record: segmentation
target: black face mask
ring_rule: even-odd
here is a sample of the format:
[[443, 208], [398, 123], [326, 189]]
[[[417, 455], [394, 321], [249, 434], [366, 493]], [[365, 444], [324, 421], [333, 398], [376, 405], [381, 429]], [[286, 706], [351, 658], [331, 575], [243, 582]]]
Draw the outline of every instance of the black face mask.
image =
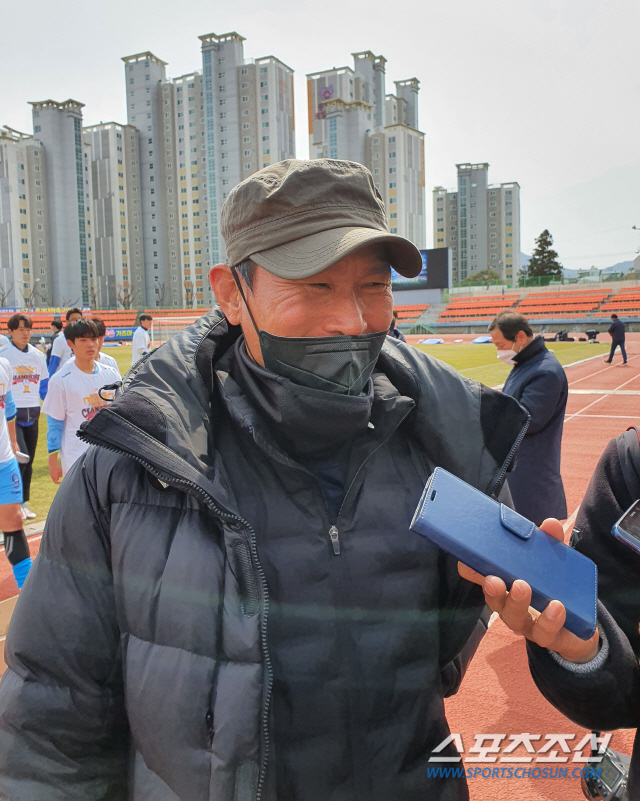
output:
[[258, 329], [235, 271], [231, 270], [259, 339], [265, 369], [305, 387], [346, 395], [361, 395], [368, 383], [387, 335], [387, 331], [362, 335], [344, 335], [324, 337], [280, 337]]

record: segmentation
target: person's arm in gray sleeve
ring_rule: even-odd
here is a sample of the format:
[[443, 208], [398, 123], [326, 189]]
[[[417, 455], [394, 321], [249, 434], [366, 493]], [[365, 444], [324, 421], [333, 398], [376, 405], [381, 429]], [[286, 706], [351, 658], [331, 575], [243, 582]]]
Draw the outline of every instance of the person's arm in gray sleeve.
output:
[[560, 398], [565, 387], [566, 378], [563, 383], [562, 377], [551, 372], [541, 372], [532, 379], [526, 386], [522, 395], [519, 399], [520, 404], [528, 411], [531, 417], [527, 434], [534, 434], [544, 428], [556, 411]]
[[39, 554], [17, 602], [6, 642], [5, 657], [8, 667], [0, 684], [0, 798], [12, 801], [74, 801], [125, 801], [128, 734], [123, 698], [120, 659], [120, 635], [115, 612], [113, 580], [110, 568], [108, 511], [99, 501], [94, 469], [96, 452], [92, 449], [77, 461], [66, 477], [51, 506]]
[[[527, 648], [531, 674], [542, 695], [557, 709], [580, 726], [596, 731], [623, 728], [636, 728], [640, 722], [640, 668], [627, 638], [600, 602], [598, 608], [598, 622], [604, 634], [600, 653], [588, 664], [569, 665], [547, 650], [527, 640]], [[602, 651], [606, 648], [605, 658], [601, 659]]]

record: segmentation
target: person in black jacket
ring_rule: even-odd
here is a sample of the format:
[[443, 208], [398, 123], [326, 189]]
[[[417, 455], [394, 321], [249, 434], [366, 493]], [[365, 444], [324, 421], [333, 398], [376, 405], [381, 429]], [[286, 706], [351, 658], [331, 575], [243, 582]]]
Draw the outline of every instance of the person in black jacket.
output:
[[[598, 630], [590, 641], [582, 641], [562, 628], [565, 614], [562, 604], [553, 600], [542, 614], [528, 607], [530, 590], [525, 582], [515, 581], [510, 594], [501, 580], [494, 577], [483, 578], [461, 565], [461, 575], [484, 585], [488, 606], [500, 615], [509, 628], [526, 636], [531, 674], [541, 693], [560, 711], [579, 725], [595, 731], [604, 731], [621, 728], [638, 728], [640, 723], [640, 555], [611, 534], [613, 525], [640, 496], [640, 430], [635, 427], [609, 442], [598, 463], [580, 508], [571, 539], [571, 546], [595, 561], [598, 568]], [[628, 801], [640, 801], [640, 737], [636, 734], [628, 783]], [[546, 520], [542, 528], [562, 540], [562, 529], [557, 520]]]
[[272, 164], [233, 187], [222, 209], [221, 226], [229, 262], [212, 267], [209, 280], [220, 305], [135, 364], [113, 402], [81, 427], [80, 437], [92, 445], [66, 475], [51, 506], [41, 549], [16, 605], [4, 651], [8, 667], [0, 685], [0, 797], [18, 801], [388, 801], [467, 801], [465, 776], [434, 775], [428, 756], [449, 734], [442, 697], [457, 679], [447, 668], [466, 647], [485, 608], [482, 590], [459, 577], [456, 561], [409, 527], [429, 475], [438, 464], [486, 494], [501, 498], [507, 473], [529, 417], [514, 399], [462, 377], [456, 370], [387, 335], [393, 307], [390, 265], [407, 277], [422, 270], [421, 254], [410, 241], [389, 232], [385, 206], [368, 169], [353, 162], [317, 159]]
[[604, 361], [607, 363], [611, 363], [616, 350], [619, 345], [621, 352], [623, 359], [623, 364], [627, 364], [627, 357], [625, 347], [625, 325], [614, 312], [611, 317], [612, 322], [608, 330], [608, 332], [611, 337], [611, 348], [609, 358]]
[[565, 494], [560, 469], [562, 432], [568, 393], [568, 384], [565, 372], [555, 356], [546, 347], [542, 336], [534, 337], [531, 327], [523, 316], [512, 311], [504, 311], [497, 315], [488, 328], [492, 339], [498, 350], [498, 358], [513, 367], [503, 387], [503, 392], [517, 399], [531, 415], [529, 427], [517, 455], [515, 466], [509, 476], [508, 482], [516, 511], [539, 525], [546, 517], [567, 518]]

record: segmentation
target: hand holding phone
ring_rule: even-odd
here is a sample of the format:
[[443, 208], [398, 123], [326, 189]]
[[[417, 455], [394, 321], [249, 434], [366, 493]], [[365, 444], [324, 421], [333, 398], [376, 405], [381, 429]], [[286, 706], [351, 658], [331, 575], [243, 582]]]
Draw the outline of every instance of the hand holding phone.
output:
[[[523, 580], [515, 580], [508, 592], [505, 582], [496, 576], [483, 576], [463, 563], [458, 561], [458, 571], [462, 578], [482, 586], [486, 602], [492, 612], [497, 613], [509, 629], [524, 636], [542, 647], [556, 652], [568, 661], [576, 663], [588, 662], [597, 654], [599, 647], [599, 636], [597, 632], [588, 640], [581, 639], [564, 628], [566, 613], [565, 607], [560, 601], [552, 600], [541, 614], [531, 606], [532, 591], [530, 586]], [[544, 521], [541, 525], [541, 530], [563, 543], [564, 535], [562, 526], [558, 520], [552, 518]]]
[[488, 605], [502, 616], [508, 626], [544, 646], [556, 650], [571, 661], [588, 661], [597, 651], [598, 636], [596, 630], [597, 568], [591, 560], [556, 540], [563, 538], [560, 523], [546, 525], [546, 533], [517, 513], [438, 467], [429, 480], [411, 525], [412, 529], [434, 541], [437, 545], [463, 562], [460, 572], [463, 577], [482, 585]]

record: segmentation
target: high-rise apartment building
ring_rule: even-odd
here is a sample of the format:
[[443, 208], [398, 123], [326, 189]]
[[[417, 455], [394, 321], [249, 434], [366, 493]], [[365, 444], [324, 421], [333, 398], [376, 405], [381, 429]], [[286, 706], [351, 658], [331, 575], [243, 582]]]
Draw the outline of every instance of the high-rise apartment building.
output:
[[327, 157], [357, 161], [370, 168], [387, 210], [391, 231], [405, 236], [422, 249], [426, 246], [424, 151], [424, 134], [418, 130], [418, 100], [419, 82], [416, 78], [395, 82], [396, 94], [385, 95], [385, 58], [368, 51], [353, 54], [354, 68], [342, 67], [308, 75], [310, 158]]
[[164, 150], [167, 200], [167, 227], [170, 283], [167, 288], [165, 305], [211, 305], [213, 300], [206, 276], [209, 245], [206, 154], [204, 142], [203, 83], [201, 73], [195, 72], [174, 79], [162, 85], [165, 126]]
[[90, 275], [89, 302], [93, 308], [134, 308], [145, 303], [144, 252], [140, 179], [138, 130], [132, 126], [111, 122], [83, 128], [90, 176], [92, 225], [88, 237], [93, 270]]
[[520, 188], [517, 182], [488, 185], [488, 163], [471, 164], [457, 164], [458, 180], [458, 189], [449, 191], [440, 186], [433, 188], [433, 199], [434, 247], [450, 247], [452, 252], [452, 279], [455, 284], [477, 273], [489, 269], [497, 272], [504, 284], [513, 284], [517, 279], [520, 254]]
[[49, 255], [49, 224], [46, 197], [45, 149], [35, 141], [33, 136], [5, 127], [0, 129], [0, 306], [48, 306], [51, 302], [51, 281]]
[[50, 287], [47, 288], [53, 306], [89, 305], [91, 261], [87, 234], [90, 214], [90, 178], [82, 133], [82, 103], [70, 99], [61, 103], [50, 100], [31, 103], [34, 129], [33, 141], [45, 149], [44, 167], [49, 228]]
[[202, 49], [205, 109], [208, 207], [210, 237], [210, 259], [212, 265], [226, 259], [223, 239], [218, 235], [221, 207], [230, 190], [239, 182], [264, 167], [284, 159], [295, 158], [295, 130], [293, 96], [293, 71], [273, 55], [246, 61], [243, 52], [243, 37], [234, 32], [222, 35], [210, 34], [200, 37]]
[[136, 159], [139, 170], [142, 241], [144, 258], [144, 297], [143, 304], [150, 307], [168, 305], [167, 288], [171, 282], [168, 254], [167, 219], [167, 182], [164, 168], [165, 134], [169, 134], [172, 127], [171, 120], [164, 108], [162, 86], [166, 81], [166, 63], [149, 52], [124, 57], [127, 110], [127, 122], [139, 131], [139, 151]]
[[207, 278], [209, 266], [227, 258], [219, 229], [221, 205], [232, 187], [264, 166], [282, 159], [295, 157], [292, 71], [273, 56], [252, 60], [243, 59], [243, 38], [236, 33], [220, 35], [210, 34], [201, 37], [203, 70], [167, 80], [164, 62], [149, 52], [123, 58], [125, 65], [128, 122], [139, 130], [139, 165], [145, 283], [145, 303], [149, 306], [208, 306], [214, 301]]

